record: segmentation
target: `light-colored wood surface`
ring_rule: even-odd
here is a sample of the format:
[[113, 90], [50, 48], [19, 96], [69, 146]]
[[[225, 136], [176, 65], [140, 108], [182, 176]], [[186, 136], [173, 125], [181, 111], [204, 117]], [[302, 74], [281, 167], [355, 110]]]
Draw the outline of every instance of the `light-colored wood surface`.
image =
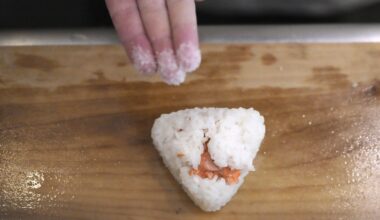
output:
[[[126, 60], [123, 50], [117, 46], [30, 47], [0, 48], [0, 219], [233, 219], [380, 219], [380, 44], [330, 44], [320, 45], [280, 44], [276, 45], [203, 45], [203, 62], [201, 68], [190, 76], [185, 84], [179, 87], [170, 87], [156, 80], [141, 77], [135, 73]], [[151, 143], [150, 130], [154, 119], [163, 113], [196, 106], [254, 107], [265, 116], [267, 129], [265, 140], [254, 163], [258, 171], [249, 175], [239, 192], [225, 208], [215, 213], [204, 213], [194, 205], [167, 171]]]

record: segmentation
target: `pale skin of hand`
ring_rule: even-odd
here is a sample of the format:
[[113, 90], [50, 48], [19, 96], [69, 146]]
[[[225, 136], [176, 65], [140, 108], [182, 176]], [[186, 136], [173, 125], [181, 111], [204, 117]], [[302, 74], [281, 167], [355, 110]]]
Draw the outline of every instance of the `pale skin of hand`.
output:
[[118, 33], [120, 40], [130, 59], [138, 71], [146, 75], [150, 75], [158, 72], [163, 80], [169, 84], [178, 85], [184, 81], [187, 73], [197, 69], [201, 61], [201, 53], [200, 55], [195, 6], [194, 0], [105, 0], [115, 27]]

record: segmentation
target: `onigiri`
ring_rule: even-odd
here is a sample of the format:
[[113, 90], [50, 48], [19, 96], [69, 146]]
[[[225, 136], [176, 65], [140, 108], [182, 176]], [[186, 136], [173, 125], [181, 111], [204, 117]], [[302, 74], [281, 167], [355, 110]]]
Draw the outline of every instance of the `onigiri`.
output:
[[227, 109], [229, 108], [196, 108], [182, 110], [168, 114], [164, 114], [155, 120], [151, 134], [155, 146], [162, 158], [164, 163], [168, 168], [174, 177], [182, 186], [184, 190], [193, 201], [197, 205], [204, 211], [216, 211], [228, 203], [243, 183], [244, 179], [250, 171], [254, 171], [253, 160], [255, 158], [265, 134], [264, 118], [258, 112], [251, 108], [247, 109], [241, 108]]

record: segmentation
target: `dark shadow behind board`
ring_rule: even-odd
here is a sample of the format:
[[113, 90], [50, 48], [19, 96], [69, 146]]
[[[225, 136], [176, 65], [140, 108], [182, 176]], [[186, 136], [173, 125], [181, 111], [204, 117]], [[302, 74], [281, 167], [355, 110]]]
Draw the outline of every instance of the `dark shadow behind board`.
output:
[[[208, 0], [208, 1], [197, 3], [199, 24], [258, 24], [321, 23], [374, 23], [379, 22], [380, 4], [378, 0], [358, 0], [354, 1], [332, 0], [319, 0], [315, 1], [293, 0], [273, 0], [269, 1], [251, 0], [241, 0], [221, 2], [216, 0]], [[80, 0], [54, 0], [56, 1], [42, 0], [29, 1], [27, 0], [0, 0], [0, 28], [5, 29], [14, 29], [53, 28], [51, 29], [94, 27], [111, 27], [112, 23], [108, 14], [104, 1]]]

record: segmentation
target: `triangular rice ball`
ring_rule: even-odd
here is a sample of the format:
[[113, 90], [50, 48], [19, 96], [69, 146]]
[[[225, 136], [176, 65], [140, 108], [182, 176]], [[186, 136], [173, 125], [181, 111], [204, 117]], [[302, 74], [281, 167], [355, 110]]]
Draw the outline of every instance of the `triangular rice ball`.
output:
[[255, 170], [252, 163], [258, 151], [265, 134], [264, 118], [258, 112], [253, 109], [246, 109], [240, 108], [236, 109], [220, 108], [194, 108], [163, 115], [155, 121], [152, 130], [152, 136], [154, 145], [162, 157], [165, 164], [176, 179], [183, 187], [192, 200], [201, 208], [206, 211], [217, 211], [231, 199], [243, 182], [245, 177], [249, 171]]

